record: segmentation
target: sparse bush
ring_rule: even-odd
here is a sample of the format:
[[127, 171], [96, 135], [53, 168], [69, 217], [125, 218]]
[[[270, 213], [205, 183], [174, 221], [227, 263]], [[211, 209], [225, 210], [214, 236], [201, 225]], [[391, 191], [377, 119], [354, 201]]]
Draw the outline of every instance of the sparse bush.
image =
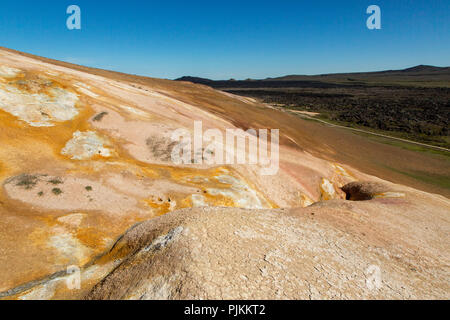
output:
[[57, 188], [53, 188], [52, 190], [53, 194], [58, 195], [62, 194], [63, 193], [61, 189]]
[[109, 113], [105, 112], [102, 112], [98, 114], [93, 118], [93, 121], [97, 121], [97, 122], [102, 120], [104, 116], [105, 116]]
[[20, 186], [25, 188], [26, 189], [31, 189], [36, 185], [38, 181], [38, 177], [34, 175], [22, 174], [24, 175], [19, 176], [18, 179], [16, 186]]
[[48, 182], [55, 185], [61, 184], [63, 183], [59, 178], [55, 178], [48, 181]]

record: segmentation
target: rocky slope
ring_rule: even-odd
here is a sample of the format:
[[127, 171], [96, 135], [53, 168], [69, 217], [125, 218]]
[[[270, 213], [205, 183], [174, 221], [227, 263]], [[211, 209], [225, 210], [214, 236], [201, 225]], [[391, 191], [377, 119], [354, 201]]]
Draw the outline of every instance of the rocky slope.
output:
[[[0, 182], [0, 299], [81, 299], [287, 298], [449, 298], [449, 223], [450, 201], [445, 197], [422, 192], [365, 174], [346, 164], [333, 161], [333, 146], [317, 139], [299, 126], [299, 120], [248, 100], [198, 85], [153, 79], [144, 82], [130, 77], [78, 68], [0, 49]], [[170, 157], [172, 131], [179, 129], [194, 130], [194, 120], [202, 121], [203, 129], [258, 128], [280, 129], [279, 172], [272, 176], [260, 176], [261, 165], [174, 165]], [[381, 286], [370, 289], [367, 272], [374, 265], [381, 271]], [[73, 268], [80, 270], [81, 288], [70, 287]]]

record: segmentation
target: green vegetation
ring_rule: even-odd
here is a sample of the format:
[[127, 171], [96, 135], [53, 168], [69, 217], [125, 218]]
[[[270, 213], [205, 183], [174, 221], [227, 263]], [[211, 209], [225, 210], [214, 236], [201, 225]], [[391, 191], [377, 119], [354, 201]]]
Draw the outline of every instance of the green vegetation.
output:
[[[337, 124], [372, 130], [393, 136], [450, 149], [450, 102], [450, 89], [444, 88], [426, 88], [377, 86], [353, 85], [335, 85], [320, 83], [301, 83], [305, 87], [283, 88], [227, 89], [226, 91], [235, 94], [256, 98], [272, 105], [280, 105], [292, 110], [315, 112], [320, 113], [320, 118]], [[290, 86], [296, 86], [293, 82]]]
[[48, 182], [54, 185], [62, 184], [63, 183], [59, 178], [55, 178], [48, 181]]
[[396, 172], [407, 176], [419, 181], [426, 182], [426, 183], [441, 187], [441, 188], [450, 189], [450, 176], [446, 175], [442, 175], [432, 174], [425, 172], [421, 172], [417, 171], [413, 172], [409, 172], [396, 169], [391, 167], [385, 166], [388, 169], [394, 172]]
[[53, 188], [52, 190], [53, 194], [58, 195], [62, 194], [63, 193], [61, 189], [57, 188]]
[[391, 138], [383, 137], [371, 134], [369, 132], [376, 134], [381, 134], [393, 137], [414, 141], [409, 136], [404, 134], [400, 132], [392, 132], [372, 129], [361, 126], [356, 125], [352, 123], [329, 120], [328, 117], [321, 114], [313, 117], [311, 116], [307, 116], [297, 113], [295, 114], [301, 116], [304, 120], [308, 121], [312, 121], [321, 122], [317, 120], [321, 120], [334, 125], [338, 125], [361, 130], [367, 131], [368, 132], [355, 131], [351, 131], [355, 134], [357, 134], [378, 142], [402, 148], [411, 151], [427, 153], [431, 155], [445, 158], [446, 160], [450, 160], [450, 152], [429, 147], [419, 145], [403, 141], [396, 140]]
[[87, 186], [84, 188], [88, 191], [92, 191], [94, 189], [90, 186]]
[[104, 116], [105, 116], [109, 113], [105, 112], [102, 112], [98, 114], [93, 118], [93, 121], [97, 121], [97, 122], [102, 120]]
[[30, 175], [24, 174], [18, 177], [18, 181], [16, 185], [19, 186], [23, 187], [26, 189], [31, 189], [36, 185], [38, 181], [38, 177], [34, 175]]
[[382, 137], [375, 136], [368, 134], [361, 133], [355, 132], [357, 133], [366, 136], [371, 139], [374, 140], [378, 141], [382, 143], [398, 147], [408, 150], [418, 152], [427, 153], [434, 156], [443, 157], [447, 159], [448, 160], [450, 160], [450, 152], [443, 151], [436, 149], [431, 148], [427, 148], [427, 147], [409, 143]]

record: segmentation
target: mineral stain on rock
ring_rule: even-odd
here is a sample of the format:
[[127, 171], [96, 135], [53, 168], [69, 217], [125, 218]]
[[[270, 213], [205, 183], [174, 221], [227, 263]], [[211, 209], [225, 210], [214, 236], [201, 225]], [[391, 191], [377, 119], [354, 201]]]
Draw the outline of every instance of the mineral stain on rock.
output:
[[77, 131], [73, 134], [73, 138], [67, 142], [66, 146], [61, 150], [61, 153], [70, 157], [74, 160], [88, 160], [96, 156], [100, 156], [106, 158], [110, 157], [112, 154], [112, 150], [104, 145], [111, 145], [108, 140], [100, 136], [96, 133], [92, 131], [83, 132]]
[[76, 106], [78, 99], [77, 95], [44, 78], [28, 79], [26, 76], [17, 80], [11, 80], [6, 83], [0, 82], [0, 109], [9, 113], [33, 127], [48, 127], [56, 125], [58, 123], [68, 121], [77, 116], [79, 112]]

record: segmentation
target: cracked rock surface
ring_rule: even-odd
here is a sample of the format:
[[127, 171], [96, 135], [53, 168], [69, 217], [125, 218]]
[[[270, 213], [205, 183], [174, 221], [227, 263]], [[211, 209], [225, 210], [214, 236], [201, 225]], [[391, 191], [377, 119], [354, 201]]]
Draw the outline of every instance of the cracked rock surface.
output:
[[[348, 206], [341, 200], [335, 203], [296, 209], [255, 211], [242, 209], [218, 208], [200, 208], [172, 213], [160, 218], [143, 223], [126, 233], [109, 255], [108, 260], [126, 253], [127, 258], [111, 273], [95, 286], [84, 298], [91, 299], [449, 299], [448, 244], [441, 242], [439, 237], [446, 237], [449, 231], [447, 227], [424, 220], [421, 229], [415, 234], [411, 234], [407, 211], [392, 213], [382, 210], [387, 205], [377, 199], [367, 202], [364, 212]], [[391, 224], [384, 221], [393, 213], [399, 221], [405, 219], [403, 224]], [[372, 279], [374, 269], [379, 271], [379, 283]], [[429, 228], [434, 229], [433, 235], [424, 231]], [[419, 214], [413, 214], [414, 218], [423, 219]], [[418, 239], [408, 242], [408, 237]]]

